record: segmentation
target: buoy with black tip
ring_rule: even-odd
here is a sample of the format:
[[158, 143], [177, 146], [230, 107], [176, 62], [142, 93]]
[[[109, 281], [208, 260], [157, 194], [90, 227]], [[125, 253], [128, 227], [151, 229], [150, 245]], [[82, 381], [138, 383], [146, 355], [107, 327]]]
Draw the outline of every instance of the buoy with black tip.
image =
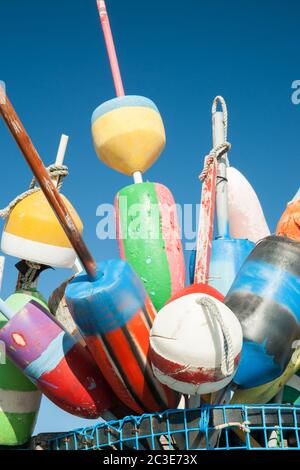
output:
[[300, 243], [285, 237], [271, 236], [259, 242], [245, 261], [224, 301], [227, 306], [234, 312], [241, 323], [244, 337], [242, 356], [234, 381], [242, 388], [250, 388], [265, 384], [277, 378], [283, 373], [289, 362], [300, 338]]

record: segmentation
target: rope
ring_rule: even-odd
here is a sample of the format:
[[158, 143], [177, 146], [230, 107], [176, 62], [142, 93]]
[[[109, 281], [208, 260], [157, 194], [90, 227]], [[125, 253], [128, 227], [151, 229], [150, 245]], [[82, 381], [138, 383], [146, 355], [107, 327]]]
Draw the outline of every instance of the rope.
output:
[[[223, 117], [224, 135], [225, 142], [211, 149], [208, 155], [205, 157], [203, 169], [198, 178], [203, 182], [206, 178], [209, 172], [211, 166], [216, 160], [220, 159], [223, 155], [228, 153], [231, 148], [231, 144], [227, 142], [228, 122], [228, 112], [226, 102], [222, 96], [216, 96], [213, 101], [211, 113], [212, 111], [212, 118], [217, 110], [218, 103], [220, 103], [222, 108]], [[226, 160], [227, 166], [229, 163], [227, 157], [226, 156]]]
[[201, 297], [196, 300], [197, 304], [204, 308], [209, 315], [215, 318], [215, 319], [219, 324], [221, 328], [224, 339], [224, 353], [222, 357], [221, 366], [221, 370], [224, 377], [228, 377], [232, 375], [234, 371], [234, 359], [233, 346], [230, 332], [225, 323], [219, 309], [215, 303], [211, 298], [207, 297]]
[[[16, 205], [30, 195], [40, 190], [40, 188], [36, 187], [37, 183], [35, 178], [33, 178], [29, 186], [28, 190], [19, 195], [4, 208], [5, 209], [0, 210], [0, 217], [4, 219], [8, 217], [13, 209], [17, 206]], [[68, 167], [64, 165], [57, 165], [53, 164], [48, 167], [47, 170], [52, 178], [58, 180], [57, 185], [57, 189], [60, 190], [62, 186], [63, 180], [68, 174]]]
[[245, 421], [241, 423], [239, 422], [231, 422], [218, 425], [215, 426], [214, 429], [219, 430], [221, 430], [230, 427], [237, 427], [246, 433], [250, 433], [251, 431], [249, 428], [250, 423], [249, 421]]

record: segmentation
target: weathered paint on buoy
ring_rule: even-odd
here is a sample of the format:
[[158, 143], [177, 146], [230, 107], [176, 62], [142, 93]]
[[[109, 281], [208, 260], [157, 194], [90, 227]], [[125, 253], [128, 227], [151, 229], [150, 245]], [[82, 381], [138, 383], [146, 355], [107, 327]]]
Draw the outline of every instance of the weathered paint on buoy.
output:
[[[15, 206], [7, 219], [2, 235], [1, 244], [1, 248], [3, 252], [9, 255], [34, 262], [51, 266], [70, 268], [74, 265], [76, 254], [58, 221], [53, 211], [41, 190], [29, 195]], [[67, 199], [62, 195], [63, 200], [72, 215], [76, 225], [82, 233], [83, 228], [81, 220], [73, 207]]]
[[185, 394], [198, 395], [216, 392], [230, 383], [234, 375], [239, 359], [242, 346], [242, 332], [240, 324], [236, 317], [226, 306], [216, 299], [206, 294], [194, 293], [178, 298], [161, 309], [154, 322], [151, 332], [150, 342], [151, 346], [150, 357], [154, 373], [159, 380], [170, 388]]
[[274, 236], [270, 236], [258, 243], [241, 268], [224, 302], [237, 316], [241, 323], [243, 330], [244, 341], [241, 361], [234, 381], [243, 388], [249, 388], [264, 384], [273, 380], [280, 376], [287, 366], [294, 351], [295, 344], [300, 338], [300, 244], [288, 238]]
[[118, 194], [115, 201], [117, 232], [120, 256], [127, 260], [141, 279], [148, 294], [156, 309], [160, 310], [170, 298], [184, 287], [185, 279], [185, 264], [177, 217], [175, 201], [168, 188], [160, 184], [147, 182], [128, 186], [122, 189]]
[[202, 294], [206, 294], [210, 296], [215, 298], [221, 302], [223, 302], [224, 298], [225, 297], [221, 294], [215, 289], [207, 284], [190, 284], [192, 285], [186, 287], [173, 296], [167, 303], [168, 304], [177, 299], [182, 297], [186, 295], [198, 293]]
[[259, 200], [254, 189], [242, 173], [233, 167], [229, 166], [227, 169], [228, 189], [228, 208], [230, 232], [232, 238], [241, 239], [247, 239], [255, 243], [271, 234], [268, 226]]
[[77, 416], [88, 418], [97, 418], [112, 405], [110, 390], [89, 353], [66, 332], [62, 328], [51, 316], [47, 308], [36, 301], [31, 300], [9, 320], [0, 331], [0, 340], [4, 342], [6, 346], [7, 355], [44, 394], [59, 407], [68, 412]]
[[265, 384], [256, 387], [245, 389], [238, 388], [235, 392], [230, 403], [235, 404], [250, 404], [257, 403], [264, 404], [270, 402], [280, 391], [285, 384], [289, 382], [300, 369], [300, 342], [297, 346], [287, 367], [281, 376], [274, 380]]
[[137, 413], [154, 412], [176, 407], [179, 400], [177, 394], [160, 384], [153, 374], [149, 359], [149, 342], [150, 330], [156, 314], [155, 310], [149, 298], [141, 281], [130, 266], [124, 260], [111, 260], [102, 262], [97, 265], [97, 280], [91, 281], [85, 272], [79, 273], [67, 287], [66, 292], [67, 303], [70, 311], [94, 358], [106, 379], [120, 400]]
[[[6, 354], [5, 364], [0, 364], [0, 445], [7, 446], [15, 446], [24, 444], [29, 440], [33, 432], [40, 405], [41, 397], [41, 393], [36, 387], [16, 366]], [[13, 311], [16, 312], [23, 308], [27, 303], [34, 299], [42, 305], [46, 307], [46, 302], [38, 291], [33, 290], [30, 292], [18, 291], [9, 297], [6, 302]], [[0, 311], [0, 328], [3, 328], [7, 322], [7, 320]]]
[[137, 171], [144, 173], [157, 160], [165, 145], [166, 140], [164, 126], [159, 112], [156, 106], [150, 99], [140, 96], [120, 96], [104, 103], [95, 110], [92, 117], [92, 134], [96, 152], [100, 160], [113, 169], [130, 176]]

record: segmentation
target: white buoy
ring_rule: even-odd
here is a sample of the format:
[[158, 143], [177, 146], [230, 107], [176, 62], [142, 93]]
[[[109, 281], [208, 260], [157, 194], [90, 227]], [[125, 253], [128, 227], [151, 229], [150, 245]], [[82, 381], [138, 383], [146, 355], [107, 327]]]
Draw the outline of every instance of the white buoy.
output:
[[216, 392], [227, 386], [232, 380], [238, 364], [242, 346], [242, 330], [239, 321], [229, 308], [219, 301], [209, 295], [196, 293], [187, 295], [175, 300], [161, 309], [156, 317], [151, 331], [150, 342], [150, 357], [154, 373], [158, 380], [169, 387], [184, 394], [198, 395]]
[[244, 238], [256, 243], [260, 240], [270, 235], [270, 231], [268, 226], [259, 200], [254, 189], [244, 175], [235, 168], [233, 167], [227, 168], [228, 190], [228, 202], [230, 229], [231, 238]]

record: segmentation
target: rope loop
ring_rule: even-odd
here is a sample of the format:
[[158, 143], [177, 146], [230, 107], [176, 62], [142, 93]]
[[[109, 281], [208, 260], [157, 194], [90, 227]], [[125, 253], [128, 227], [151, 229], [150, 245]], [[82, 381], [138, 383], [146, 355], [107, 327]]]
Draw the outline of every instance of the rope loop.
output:
[[218, 102], [220, 103], [222, 108], [223, 118], [224, 134], [225, 142], [211, 149], [209, 153], [204, 160], [204, 166], [202, 171], [199, 176], [199, 179], [203, 182], [206, 178], [210, 170], [211, 165], [214, 163], [224, 155], [228, 153], [231, 149], [231, 144], [227, 141], [228, 119], [228, 112], [226, 103], [224, 98], [218, 95], [214, 98], [211, 111], [212, 113], [212, 118], [217, 111]]
[[[16, 205], [30, 195], [40, 190], [37, 186], [37, 182], [35, 176], [31, 182], [28, 190], [22, 193], [12, 200], [4, 209], [0, 210], [0, 218], [6, 219], [10, 214], [12, 210], [16, 207]], [[62, 186], [64, 177], [65, 178], [69, 173], [67, 165], [57, 165], [53, 164], [49, 166], [48, 165], [47, 170], [53, 180], [57, 179], [57, 189], [60, 190]]]
[[217, 111], [218, 102], [219, 104], [220, 102], [221, 106], [223, 115], [223, 119], [224, 133], [225, 141], [227, 140], [228, 122], [228, 113], [227, 106], [225, 100], [222, 96], [219, 95], [214, 98], [212, 106], [212, 118]]
[[224, 321], [221, 313], [214, 300], [208, 297], [199, 297], [196, 301], [206, 312], [210, 316], [214, 318], [219, 324], [221, 328], [224, 340], [224, 351], [222, 355], [221, 368], [222, 373], [224, 377], [228, 377], [232, 375], [234, 371], [234, 355], [231, 334], [227, 326]]

